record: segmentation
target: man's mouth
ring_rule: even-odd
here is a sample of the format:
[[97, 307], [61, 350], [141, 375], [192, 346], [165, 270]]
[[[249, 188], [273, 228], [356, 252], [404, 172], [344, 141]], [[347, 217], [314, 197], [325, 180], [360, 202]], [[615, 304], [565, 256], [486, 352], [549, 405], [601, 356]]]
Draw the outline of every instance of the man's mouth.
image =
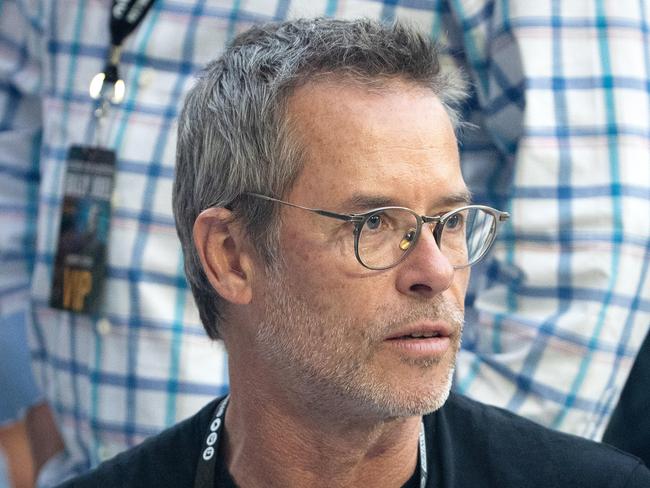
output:
[[454, 333], [454, 329], [448, 322], [440, 320], [434, 321], [426, 321], [403, 327], [386, 337], [384, 343], [401, 355], [405, 355], [412, 358], [429, 358], [440, 357], [446, 353], [451, 344], [451, 337]]
[[387, 340], [414, 339], [428, 338], [437, 337], [441, 337], [441, 334], [438, 332], [414, 332], [409, 334], [396, 337], [392, 337]]
[[406, 326], [399, 329], [386, 338], [386, 340], [423, 339], [442, 337], [449, 337], [453, 331], [453, 327], [447, 322], [440, 320], [434, 321], [426, 321]]

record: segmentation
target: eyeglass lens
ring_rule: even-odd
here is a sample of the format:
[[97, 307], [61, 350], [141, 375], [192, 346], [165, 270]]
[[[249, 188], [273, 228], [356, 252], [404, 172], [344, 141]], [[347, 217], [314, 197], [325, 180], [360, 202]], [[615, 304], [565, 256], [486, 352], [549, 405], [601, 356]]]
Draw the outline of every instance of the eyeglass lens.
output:
[[[359, 232], [357, 246], [358, 256], [365, 266], [374, 269], [383, 269], [399, 262], [408, 251], [416, 244], [418, 223], [416, 215], [405, 209], [393, 208], [378, 211], [368, 216]], [[475, 263], [492, 243], [496, 225], [495, 217], [490, 213], [480, 208], [471, 207], [454, 213], [446, 219], [441, 233], [439, 246], [442, 253], [454, 267], [462, 267]], [[432, 228], [426, 223], [423, 231]]]

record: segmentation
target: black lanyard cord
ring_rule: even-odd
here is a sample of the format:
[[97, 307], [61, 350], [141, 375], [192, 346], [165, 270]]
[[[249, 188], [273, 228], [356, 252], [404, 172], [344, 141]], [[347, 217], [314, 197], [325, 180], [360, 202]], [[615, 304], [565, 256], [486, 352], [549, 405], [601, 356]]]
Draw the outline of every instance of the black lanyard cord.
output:
[[202, 445], [201, 453], [198, 461], [196, 477], [195, 478], [194, 488], [212, 488], [214, 485], [214, 476], [216, 464], [218, 456], [219, 435], [224, 422], [225, 410], [230, 396], [226, 396], [218, 404]]
[[[124, 96], [124, 84], [119, 75], [119, 66], [122, 45], [125, 39], [138, 27], [153, 4], [155, 0], [113, 0], [112, 5], [109, 25], [111, 44], [106, 63], [102, 72], [98, 73], [93, 79], [90, 86], [90, 94], [93, 99], [110, 98], [113, 103], [120, 103]], [[112, 89], [110, 97], [106, 94], [109, 85]]]
[[110, 24], [111, 46], [121, 46], [123, 42], [136, 28], [141, 22], [153, 4], [155, 0], [113, 0], [112, 4]]

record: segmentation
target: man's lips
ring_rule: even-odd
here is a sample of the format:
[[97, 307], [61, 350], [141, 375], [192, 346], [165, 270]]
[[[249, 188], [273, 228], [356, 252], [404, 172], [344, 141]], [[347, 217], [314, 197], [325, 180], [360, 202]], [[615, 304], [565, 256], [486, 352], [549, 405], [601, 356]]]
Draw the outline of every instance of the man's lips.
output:
[[385, 339], [390, 341], [394, 340], [440, 338], [447, 338], [453, 334], [454, 330], [450, 324], [444, 321], [439, 320], [435, 321], [425, 321], [403, 327], [392, 333]]
[[444, 321], [425, 321], [400, 328], [396, 331], [391, 333], [383, 342], [392, 349], [415, 359], [426, 359], [434, 357], [440, 357], [446, 353], [450, 346], [451, 342], [451, 337], [455, 331], [453, 327], [448, 323]]

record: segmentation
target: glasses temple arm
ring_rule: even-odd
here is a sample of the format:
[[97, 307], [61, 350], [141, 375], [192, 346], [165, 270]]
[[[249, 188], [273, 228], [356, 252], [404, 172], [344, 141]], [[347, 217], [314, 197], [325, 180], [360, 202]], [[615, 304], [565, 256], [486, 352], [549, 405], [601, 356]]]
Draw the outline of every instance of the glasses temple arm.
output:
[[330, 211], [319, 209], [307, 207], [284, 201], [275, 198], [260, 194], [249, 192], [246, 193], [246, 195], [251, 196], [269, 201], [275, 202], [296, 208], [313, 212], [326, 217], [334, 218], [339, 220], [356, 222], [362, 220], [362, 217], [354, 215], [342, 214]]
[[360, 222], [363, 217], [355, 215], [343, 214], [338, 213], [330, 211], [319, 209], [315, 209], [305, 208], [306, 210], [310, 210], [320, 215], [327, 217], [333, 218], [344, 221], [355, 222]]

